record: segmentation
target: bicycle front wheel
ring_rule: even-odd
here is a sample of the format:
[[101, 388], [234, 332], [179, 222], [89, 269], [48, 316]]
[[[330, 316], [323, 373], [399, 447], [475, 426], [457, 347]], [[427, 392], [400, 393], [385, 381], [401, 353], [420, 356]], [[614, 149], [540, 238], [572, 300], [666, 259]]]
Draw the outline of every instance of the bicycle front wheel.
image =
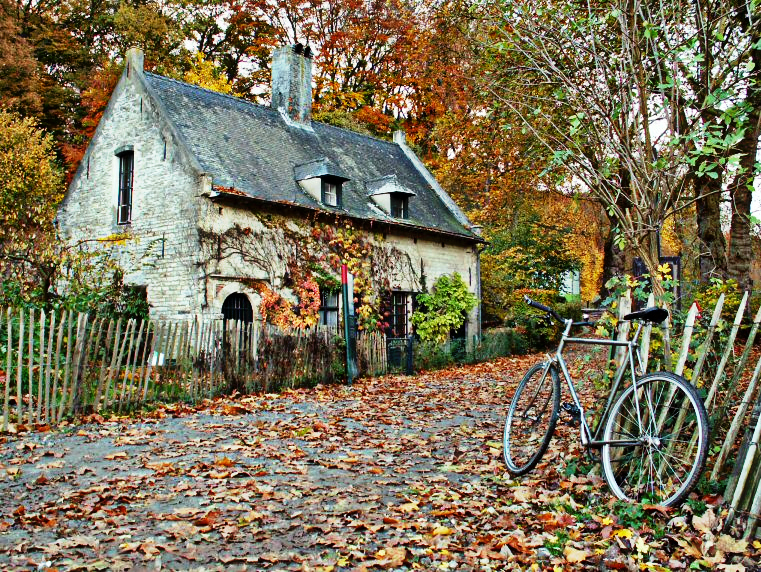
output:
[[602, 459], [604, 475], [613, 493], [620, 499], [669, 506], [679, 505], [694, 487], [705, 466], [709, 435], [706, 410], [694, 387], [682, 377], [666, 372], [659, 372], [644, 376], [633, 385], [627, 388], [614, 404], [605, 426]]
[[545, 453], [556, 425], [559, 410], [560, 388], [559, 378], [555, 367], [547, 363], [538, 363], [525, 374], [516, 391], [511, 402], [505, 424], [503, 436], [503, 454], [508, 471], [514, 475], [522, 475], [533, 469]]

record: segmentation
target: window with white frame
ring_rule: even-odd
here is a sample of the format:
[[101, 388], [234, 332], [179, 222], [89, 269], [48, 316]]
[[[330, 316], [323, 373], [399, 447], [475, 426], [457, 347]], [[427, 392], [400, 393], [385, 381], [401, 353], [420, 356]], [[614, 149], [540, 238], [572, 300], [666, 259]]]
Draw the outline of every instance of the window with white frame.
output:
[[340, 207], [342, 203], [341, 198], [342, 186], [341, 182], [335, 179], [323, 178], [322, 181], [322, 197], [321, 197], [323, 204], [335, 207]]

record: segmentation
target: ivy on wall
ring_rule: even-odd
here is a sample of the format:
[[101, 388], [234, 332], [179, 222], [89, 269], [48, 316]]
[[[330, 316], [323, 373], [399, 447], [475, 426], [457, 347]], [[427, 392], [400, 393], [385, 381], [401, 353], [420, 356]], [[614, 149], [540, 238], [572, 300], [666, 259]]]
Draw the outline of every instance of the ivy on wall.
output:
[[320, 292], [339, 292], [341, 266], [345, 264], [354, 277], [354, 304], [359, 330], [376, 331], [388, 326], [383, 319], [383, 300], [387, 291], [402, 286], [420, 291], [424, 278], [415, 269], [408, 255], [394, 246], [387, 243], [382, 235], [357, 228], [351, 221], [337, 217], [333, 223], [309, 218], [301, 221], [279, 215], [258, 216], [261, 229], [235, 224], [223, 231], [201, 230], [201, 243], [204, 254], [202, 265], [207, 276], [218, 270], [219, 264], [225, 261], [250, 269], [258, 269], [267, 279], [248, 279], [245, 284], [259, 293], [262, 299], [259, 310], [264, 320], [284, 328], [302, 328], [317, 325], [319, 321]]

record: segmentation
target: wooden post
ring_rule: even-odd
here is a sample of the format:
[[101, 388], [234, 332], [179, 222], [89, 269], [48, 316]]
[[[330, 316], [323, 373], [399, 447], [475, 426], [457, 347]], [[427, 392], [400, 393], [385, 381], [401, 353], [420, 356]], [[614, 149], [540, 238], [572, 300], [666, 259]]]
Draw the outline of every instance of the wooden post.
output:
[[[3, 431], [6, 432], [9, 430], [10, 392], [10, 385], [11, 379], [10, 374], [12, 362], [12, 311], [9, 307], [6, 312], [7, 322], [6, 375], [6, 379], [4, 395], [3, 422]], [[22, 422], [20, 416], [18, 422]]]
[[697, 386], [707, 356], [710, 351], [713, 337], [721, 315], [725, 299], [723, 292], [718, 299], [704, 342], [698, 351], [698, 358], [693, 371], [693, 375], [692, 379], [693, 385]]
[[192, 331], [194, 331], [192, 338], [192, 342], [190, 345], [190, 366], [192, 378], [191, 385], [191, 399], [195, 402], [197, 399], [197, 394], [198, 390], [197, 386], [198, 380], [197, 369], [195, 366], [195, 356], [199, 346], [200, 334], [201, 325], [197, 315], [194, 318]]
[[727, 387], [722, 404], [718, 412], [717, 419], [723, 420], [726, 413], [732, 403], [737, 385], [744, 371], [748, 359], [753, 348], [753, 344], [758, 330], [761, 319], [761, 305], [754, 319], [753, 326], [747, 340], [742, 356], [735, 366], [733, 375]]
[[123, 337], [121, 335], [122, 318], [118, 318], [116, 329], [117, 328], [110, 367], [109, 368], [105, 391], [103, 409], [106, 410], [112, 402], [116, 402], [119, 391], [115, 381], [113, 391], [113, 399], [112, 396], [112, 380], [118, 380], [120, 371], [123, 354], [130, 329], [133, 320], [128, 319], [125, 329]]
[[[83, 374], [83, 381], [81, 391], [82, 400], [81, 405], [81, 411], [88, 411], [87, 405], [95, 405], [87, 402], [87, 398], [91, 397], [94, 398], [93, 389], [88, 382], [90, 369], [89, 366], [90, 362], [96, 363], [100, 348], [103, 332], [103, 325], [106, 319], [96, 319], [91, 329], [88, 339], [88, 344], [84, 355]], [[97, 334], [95, 334], [96, 326], [97, 324]]]
[[[97, 387], [93, 405], [93, 409], [95, 413], [100, 412], [101, 401], [107, 368], [107, 358], [109, 354], [109, 348], [111, 348], [114, 325], [113, 319], [109, 319], [106, 338]], [[112, 360], [115, 352], [111, 351]]]
[[685, 323], [682, 339], [682, 344], [676, 367], [674, 373], [679, 376], [682, 376], [688, 357], [694, 326], [698, 311], [697, 304], [693, 303], [688, 313]]
[[34, 357], [34, 325], [35, 309], [31, 308], [29, 316], [28, 351], [28, 365], [27, 363], [28, 370], [27, 374], [28, 382], [28, 397], [29, 401], [28, 414], [28, 421], [31, 426], [34, 422], [34, 397], [33, 395], [34, 379], [33, 361]]
[[[121, 390], [119, 393], [119, 397], [117, 407], [119, 411], [121, 411], [124, 403], [126, 392], [127, 392], [128, 378], [130, 374], [130, 365], [133, 348], [133, 344], [135, 337], [135, 330], [138, 322], [134, 319], [130, 319], [129, 335], [124, 337], [130, 339], [126, 344], [126, 356], [124, 376], [122, 378]], [[120, 357], [120, 362], [117, 370], [120, 375], [121, 372], [121, 355]]]
[[[17, 401], [17, 421], [22, 424], [23, 416], [23, 391], [22, 387], [23, 377], [23, 360], [24, 338], [24, 314], [23, 309], [19, 309], [19, 332], [16, 381], [17, 385], [16, 391]], [[8, 334], [10, 339], [12, 330], [12, 317], [11, 310], [9, 307], [8, 312]], [[9, 345], [8, 352], [8, 358], [9, 362], [8, 373], [11, 369], [10, 364], [11, 354], [11, 350]], [[10, 385], [10, 377], [8, 377], [8, 385]]]
[[[136, 343], [132, 351], [132, 356], [129, 377], [129, 384], [127, 393], [126, 404], [131, 405], [132, 404], [135, 382], [136, 368], [137, 370], [139, 359], [139, 352], [146, 324], [146, 320], [140, 320], [140, 324], [138, 329], [138, 333]], [[120, 411], [121, 409], [121, 403], [120, 405]]]
[[81, 328], [78, 324], [77, 339], [74, 356], [74, 374], [72, 380], [72, 397], [69, 409], [70, 413], [79, 413], [82, 404], [83, 378], [85, 372], [87, 357], [88, 341], [92, 336], [94, 328], [90, 328], [89, 335], [88, 332], [89, 313], [80, 314], [81, 318]]
[[42, 407], [44, 399], [44, 388], [43, 384], [44, 378], [45, 348], [45, 328], [46, 316], [44, 310], [41, 309], [39, 319], [39, 375], [38, 380], [37, 403], [36, 417], [37, 423], [40, 423], [42, 419]]
[[[631, 291], [626, 291], [628, 292], [619, 299], [618, 326], [618, 330], [617, 341], [627, 341], [631, 323], [623, 319], [625, 315], [629, 314], [631, 311]], [[617, 347], [615, 353], [615, 361], [617, 369], [621, 367], [626, 354], [625, 348], [621, 347]]]
[[711, 475], [711, 480], [718, 481], [718, 477], [739, 433], [741, 425], [750, 406], [761, 372], [761, 357], [756, 366], [751, 380], [741, 401], [737, 412], [731, 424], [713, 468]]
[[[745, 457], [738, 482], [735, 489], [733, 497], [730, 503], [730, 508], [727, 517], [727, 523], [731, 522], [744, 492], [746, 482], [750, 473], [758, 447], [758, 443], [761, 436], [761, 416], [757, 422], [748, 448]], [[748, 521], [748, 529], [755, 525], [755, 515], [752, 522]], [[758, 497], [761, 486], [756, 482], [757, 489], [755, 497]]]
[[61, 320], [58, 329], [56, 342], [55, 363], [53, 377], [53, 385], [52, 392], [54, 403], [51, 413], [51, 421], [57, 421], [58, 419], [56, 401], [60, 407], [60, 400], [58, 400], [58, 387], [60, 368], [60, 357], [63, 338], [63, 335], [67, 321], [67, 317], [70, 313], [63, 309], [61, 316]]
[[53, 310], [50, 315], [50, 324], [48, 336], [48, 342], [47, 357], [45, 369], [45, 413], [44, 420], [46, 423], [50, 421], [51, 391], [50, 383], [53, 355], [53, 340], [55, 332], [56, 318], [56, 314]]
[[[67, 347], [64, 371], [64, 376], [62, 386], [62, 395], [57, 417], [57, 421], [60, 422], [63, 416], [68, 396], [68, 391], [69, 377], [71, 369], [70, 367], [72, 354], [72, 348], [74, 344], [72, 339], [74, 316], [74, 312], [70, 311], [68, 316], [67, 333]], [[77, 317], [78, 325], [81, 317]]]
[[163, 323], [154, 321], [153, 324], [154, 331], [153, 336], [153, 341], [150, 354], [147, 361], [144, 385], [143, 385], [141, 401], [145, 403], [147, 397], [149, 385], [153, 367], [153, 361], [155, 356], [157, 367], [160, 357], [157, 348], [160, 348], [160, 344], [162, 340], [163, 328]]
[[718, 389], [719, 383], [723, 376], [726, 365], [734, 349], [734, 342], [738, 331], [741, 324], [748, 298], [748, 292], [745, 292], [736, 314], [733, 326], [726, 344], [725, 350], [717, 370], [712, 384], [706, 398], [705, 404], [709, 414], [713, 413], [714, 405], [714, 397]]

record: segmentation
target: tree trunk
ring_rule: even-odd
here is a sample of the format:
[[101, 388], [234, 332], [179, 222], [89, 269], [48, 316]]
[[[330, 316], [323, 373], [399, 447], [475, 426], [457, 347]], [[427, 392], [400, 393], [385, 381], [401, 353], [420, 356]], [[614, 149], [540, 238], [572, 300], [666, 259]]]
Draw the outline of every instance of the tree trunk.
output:
[[610, 293], [605, 286], [610, 279], [617, 276], [623, 276], [626, 272], [626, 254], [614, 243], [614, 234], [612, 225], [607, 234], [604, 247], [602, 282], [603, 286], [601, 292], [602, 298], [606, 298]]
[[722, 232], [720, 219], [721, 179], [713, 180], [706, 176], [695, 178], [695, 184], [697, 223], [700, 252], [699, 259], [700, 282], [708, 282], [713, 277], [727, 278], [727, 270], [726, 241]]
[[758, 85], [761, 73], [757, 70], [761, 64], [761, 50], [755, 49], [751, 58], [755, 65], [756, 87], [748, 98], [751, 108], [748, 120], [749, 126], [738, 146], [738, 150], [742, 155], [740, 162], [740, 169], [730, 189], [732, 208], [729, 249], [728, 276], [736, 280], [741, 289], [748, 290], [752, 288], [752, 281], [750, 275], [752, 254], [751, 220], [750, 221], [752, 195], [759, 136], [761, 135], [761, 92]]
[[638, 244], [636, 250], [643, 262], [646, 268], [650, 278], [651, 290], [654, 296], [656, 305], [670, 307], [671, 305], [670, 301], [665, 300], [665, 290], [660, 272], [658, 270], [660, 263], [658, 243], [659, 237], [656, 231], [648, 232], [647, 236], [643, 238], [642, 242]]

